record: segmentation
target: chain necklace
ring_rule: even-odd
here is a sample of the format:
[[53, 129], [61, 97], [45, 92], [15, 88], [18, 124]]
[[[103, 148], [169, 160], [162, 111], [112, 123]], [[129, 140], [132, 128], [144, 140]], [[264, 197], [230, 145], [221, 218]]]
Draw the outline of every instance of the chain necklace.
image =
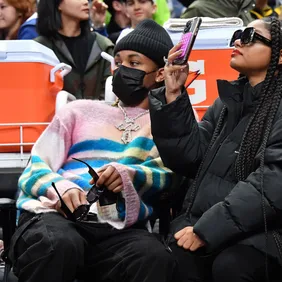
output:
[[128, 117], [127, 113], [126, 112], [122, 106], [118, 103], [117, 105], [118, 107], [122, 112], [124, 116], [124, 121], [120, 124], [116, 126], [117, 129], [124, 132], [123, 133], [121, 139], [121, 141], [125, 144], [127, 144], [131, 142], [132, 140], [132, 134], [133, 130], [135, 132], [139, 130], [141, 128], [139, 124], [135, 123], [135, 121], [139, 118], [143, 116], [149, 112], [149, 110], [147, 110], [137, 115], [136, 117], [132, 118]]

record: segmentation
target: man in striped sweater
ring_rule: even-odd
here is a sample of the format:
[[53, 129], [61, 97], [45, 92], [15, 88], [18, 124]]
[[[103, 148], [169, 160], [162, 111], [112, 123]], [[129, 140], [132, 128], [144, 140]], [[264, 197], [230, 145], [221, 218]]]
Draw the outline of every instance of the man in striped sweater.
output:
[[[56, 115], [51, 123], [33, 147], [29, 164], [19, 179], [20, 195], [16, 204], [21, 211], [18, 228], [12, 240], [12, 250], [9, 255], [13, 261], [15, 273], [21, 282], [70, 282], [77, 278], [86, 281], [109, 281], [160, 282], [173, 281], [175, 262], [170, 254], [158, 240], [146, 230], [145, 224], [159, 198], [160, 192], [172, 185], [175, 177], [171, 171], [164, 167], [152, 138], [148, 106], [148, 90], [158, 87], [163, 80], [163, 57], [167, 55], [173, 45], [166, 31], [152, 20], [145, 20], [130, 34], [119, 42], [115, 48], [115, 59], [117, 67], [113, 77], [113, 90], [120, 100], [114, 107], [103, 102], [82, 100], [71, 102]], [[90, 207], [90, 221], [72, 221], [65, 218], [59, 198], [51, 184], [55, 183], [59, 193], [71, 212], [81, 205], [87, 204], [86, 195], [93, 182], [85, 165], [71, 158], [78, 158], [86, 162], [99, 173], [98, 187], [104, 185], [113, 193], [121, 195], [123, 202], [117, 206], [116, 202], [104, 206], [98, 201]]]

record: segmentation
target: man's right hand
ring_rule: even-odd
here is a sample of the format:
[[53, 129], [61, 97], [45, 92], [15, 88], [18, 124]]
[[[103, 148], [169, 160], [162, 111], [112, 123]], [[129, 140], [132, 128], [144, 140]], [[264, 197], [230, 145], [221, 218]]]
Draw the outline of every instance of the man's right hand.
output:
[[[62, 198], [65, 203], [71, 212], [73, 212], [77, 207], [81, 205], [88, 204], [87, 199], [86, 201], [86, 196], [85, 192], [80, 190], [76, 188], [72, 188], [63, 194]], [[56, 210], [65, 216], [64, 212], [61, 209], [61, 203], [59, 200], [56, 206]]]

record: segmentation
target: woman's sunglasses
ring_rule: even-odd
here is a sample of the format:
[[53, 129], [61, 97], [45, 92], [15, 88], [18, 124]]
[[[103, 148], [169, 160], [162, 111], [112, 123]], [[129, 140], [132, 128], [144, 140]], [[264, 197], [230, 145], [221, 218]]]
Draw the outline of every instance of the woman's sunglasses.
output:
[[245, 29], [243, 30], [245, 31], [239, 30], [235, 31], [231, 39], [230, 43], [230, 47], [233, 47], [235, 43], [236, 40], [240, 39], [241, 43], [241, 44], [246, 45], [250, 43], [254, 43], [257, 40], [261, 41], [263, 43], [268, 46], [271, 46], [271, 40], [270, 40], [263, 36], [257, 33], [253, 27], [249, 27]]

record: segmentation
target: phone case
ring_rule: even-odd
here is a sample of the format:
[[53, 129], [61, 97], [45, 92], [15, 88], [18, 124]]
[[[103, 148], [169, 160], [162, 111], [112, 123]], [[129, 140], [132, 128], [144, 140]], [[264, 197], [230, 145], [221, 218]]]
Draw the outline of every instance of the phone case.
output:
[[192, 33], [190, 32], [183, 34], [181, 38], [181, 46], [180, 50], [182, 51], [181, 55], [178, 58], [178, 60], [180, 60], [184, 58], [187, 51], [187, 49], [191, 40], [192, 36]]
[[181, 45], [180, 50], [182, 51], [180, 55], [179, 55], [177, 59], [175, 59], [174, 64], [181, 65], [187, 63], [190, 53], [192, 48], [199, 29], [201, 22], [201, 18], [195, 18], [194, 20], [190, 21], [187, 22], [180, 41]]

